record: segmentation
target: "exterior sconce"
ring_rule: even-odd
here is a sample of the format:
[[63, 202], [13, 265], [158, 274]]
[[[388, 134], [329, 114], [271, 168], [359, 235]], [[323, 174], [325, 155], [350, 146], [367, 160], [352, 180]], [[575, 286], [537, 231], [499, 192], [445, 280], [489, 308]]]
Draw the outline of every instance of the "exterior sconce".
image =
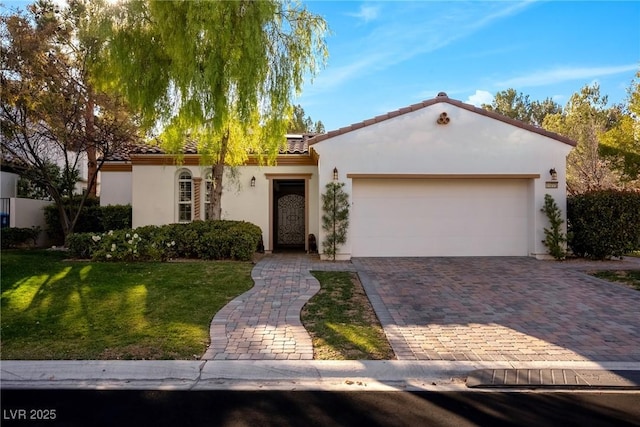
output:
[[333, 172], [333, 180], [336, 181], [338, 180], [338, 171], [337, 167], [334, 167]]
[[251, 181], [250, 179], [250, 183], [251, 187], [255, 187], [256, 183], [256, 179], [255, 176], [252, 176]]
[[549, 170], [549, 171], [551, 178], [552, 181], [557, 181], [558, 177], [557, 173], [555, 169], [556, 168], [553, 168]]
[[446, 112], [442, 112], [437, 120], [437, 123], [441, 125], [445, 125], [449, 123], [450, 122], [450, 118], [448, 116]]

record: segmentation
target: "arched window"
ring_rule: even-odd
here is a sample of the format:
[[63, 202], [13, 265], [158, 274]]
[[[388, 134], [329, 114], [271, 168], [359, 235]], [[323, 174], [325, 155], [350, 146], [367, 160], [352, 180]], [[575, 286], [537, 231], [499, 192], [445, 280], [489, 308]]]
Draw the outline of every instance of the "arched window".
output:
[[192, 219], [192, 215], [193, 207], [192, 209], [193, 195], [193, 183], [191, 173], [188, 171], [184, 170], [179, 173], [178, 178], [178, 222], [190, 222]]

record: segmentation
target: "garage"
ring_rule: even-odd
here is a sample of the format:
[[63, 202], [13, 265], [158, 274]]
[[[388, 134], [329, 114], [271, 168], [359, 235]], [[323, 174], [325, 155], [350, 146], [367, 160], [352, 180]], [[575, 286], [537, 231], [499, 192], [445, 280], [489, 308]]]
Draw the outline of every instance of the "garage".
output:
[[352, 256], [364, 257], [385, 256], [528, 256], [528, 234], [531, 208], [530, 204], [533, 179], [526, 177], [495, 176], [490, 178], [457, 176], [452, 177], [426, 178], [362, 177], [352, 176], [352, 209], [350, 237], [352, 244]]
[[[335, 259], [346, 260], [355, 257], [530, 256], [542, 259], [549, 258], [548, 249], [544, 244], [544, 230], [550, 223], [541, 211], [547, 194], [553, 198], [566, 222], [566, 157], [576, 142], [540, 128], [450, 98], [441, 92], [434, 98], [311, 138], [309, 144], [314, 157], [318, 158], [318, 188], [321, 194], [331, 182], [341, 183], [351, 202], [349, 226], [346, 239], [339, 249]], [[325, 242], [331, 230], [319, 229], [318, 241]], [[321, 208], [317, 219], [322, 219], [324, 213]]]

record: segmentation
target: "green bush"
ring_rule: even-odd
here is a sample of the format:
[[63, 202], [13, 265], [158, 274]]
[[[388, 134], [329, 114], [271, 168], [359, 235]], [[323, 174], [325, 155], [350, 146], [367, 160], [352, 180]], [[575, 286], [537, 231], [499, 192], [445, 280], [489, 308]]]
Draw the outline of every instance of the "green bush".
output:
[[[85, 203], [74, 229], [74, 233], [100, 233], [112, 230], [130, 229], [132, 222], [132, 209], [130, 205], [121, 205], [99, 206], [99, 199], [92, 198], [88, 198]], [[60, 218], [58, 207], [54, 204], [45, 207], [45, 217], [49, 238], [56, 244], [64, 244], [64, 236], [60, 222]], [[76, 199], [64, 202], [64, 207], [70, 217], [75, 214], [79, 201]]]
[[100, 246], [101, 235], [99, 240], [94, 233], [74, 233], [67, 238], [67, 246], [69, 251], [69, 255], [74, 258], [88, 259], [92, 258], [93, 254]]
[[103, 233], [74, 233], [68, 240], [70, 254], [75, 257], [106, 261], [162, 261], [174, 258], [185, 258], [250, 260], [256, 250], [262, 234], [261, 229], [253, 224], [237, 221], [195, 221], [187, 224], [172, 224], [161, 226], [146, 226], [131, 230], [113, 230]]
[[115, 231], [110, 231], [101, 235], [99, 248], [92, 254], [92, 260], [111, 261], [132, 261], [155, 260], [156, 251], [150, 251], [148, 245], [140, 245], [142, 240], [139, 234], [134, 230], [119, 230]]
[[640, 249], [640, 192], [607, 190], [587, 193], [569, 197], [567, 203], [567, 223], [569, 239], [569, 246], [575, 255], [595, 259], [604, 259], [621, 256], [632, 251]]
[[110, 205], [99, 207], [101, 220], [101, 231], [119, 230], [130, 229], [132, 226], [132, 209], [131, 205]]
[[2, 249], [19, 247], [31, 244], [35, 246], [41, 230], [40, 227], [35, 227], [31, 228], [4, 228], [0, 229], [0, 240]]

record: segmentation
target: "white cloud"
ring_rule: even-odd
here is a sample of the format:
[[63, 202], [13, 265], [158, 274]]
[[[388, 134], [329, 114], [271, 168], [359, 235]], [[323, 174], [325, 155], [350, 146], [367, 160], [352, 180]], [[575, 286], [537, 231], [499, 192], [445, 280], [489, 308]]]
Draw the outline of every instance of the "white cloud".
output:
[[586, 79], [595, 80], [599, 77], [633, 71], [637, 69], [637, 64], [631, 64], [629, 65], [598, 67], [572, 67], [558, 68], [546, 71], [537, 71], [531, 74], [519, 76], [500, 82], [495, 86], [503, 87], [520, 88], [526, 87], [543, 86], [575, 80], [584, 80]]
[[349, 13], [348, 16], [352, 16], [361, 20], [365, 23], [372, 21], [378, 18], [380, 10], [380, 6], [361, 5], [359, 11], [355, 13]]
[[469, 96], [465, 102], [466, 103], [471, 104], [477, 107], [481, 107], [483, 103], [484, 104], [491, 104], [494, 98], [493, 94], [487, 91], [481, 90], [476, 90], [474, 94]]

